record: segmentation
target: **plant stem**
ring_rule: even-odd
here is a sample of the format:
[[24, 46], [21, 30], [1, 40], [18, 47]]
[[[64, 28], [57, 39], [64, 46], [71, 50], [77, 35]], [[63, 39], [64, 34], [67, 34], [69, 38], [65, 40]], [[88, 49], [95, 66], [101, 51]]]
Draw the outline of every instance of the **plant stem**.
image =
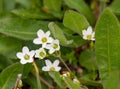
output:
[[64, 65], [70, 73], [72, 73], [70, 69], [66, 64], [62, 58], [61, 55], [60, 51], [59, 51], [55, 53], [57, 55], [54, 57], [58, 57], [60, 60]]
[[70, 73], [72, 73], [70, 69], [66, 64], [60, 55], [59, 58], [64, 65]]
[[42, 89], [41, 86], [41, 84], [39, 78], [39, 70], [35, 62], [33, 62], [33, 66], [34, 66], [36, 72], [36, 76], [38, 89]]
[[41, 81], [42, 82], [46, 85], [51, 89], [55, 89], [53, 88], [55, 87], [50, 84], [40, 76], [39, 77], [39, 78]]
[[84, 85], [91, 86], [95, 86], [96, 87], [97, 86], [102, 87], [102, 84], [100, 82], [96, 81], [88, 81], [90, 80], [86, 81], [88, 80], [79, 79], [82, 84]]
[[14, 89], [17, 89], [19, 84], [20, 79], [21, 81], [22, 74], [18, 74], [18, 76], [15, 84]]
[[106, 4], [107, 0], [100, 0], [100, 13], [102, 13], [102, 12], [106, 6]]
[[[55, 87], [50, 84], [39, 75], [39, 77], [40, 81], [50, 88], [51, 89], [55, 89], [53, 88]], [[32, 74], [35, 76], [36, 76], [34, 73]]]

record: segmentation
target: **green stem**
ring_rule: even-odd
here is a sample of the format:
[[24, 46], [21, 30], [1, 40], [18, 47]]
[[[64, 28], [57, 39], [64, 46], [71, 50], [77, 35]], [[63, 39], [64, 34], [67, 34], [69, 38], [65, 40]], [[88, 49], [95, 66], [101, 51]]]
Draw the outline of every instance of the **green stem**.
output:
[[102, 87], [102, 84], [100, 82], [94, 81], [88, 81], [81, 79], [80, 78], [80, 82], [84, 85], [91, 86], [93, 86], [98, 87], [96, 86]]
[[72, 73], [70, 69], [66, 64], [60, 55], [59, 58], [64, 65], [70, 73]]
[[102, 12], [106, 6], [106, 4], [107, 0], [100, 0], [100, 13], [102, 13]]
[[15, 84], [14, 89], [18, 89], [18, 86], [20, 82], [22, 75], [23, 74], [18, 74], [18, 77]]
[[34, 66], [36, 72], [36, 76], [38, 89], [42, 89], [41, 86], [41, 84], [39, 78], [39, 70], [35, 62], [33, 62], [33, 66]]
[[60, 60], [64, 65], [71, 74], [72, 72], [69, 67], [68, 67], [64, 61], [61, 56], [61, 52], [60, 51], [56, 51], [55, 54], [56, 55], [52, 55], [59, 58]]

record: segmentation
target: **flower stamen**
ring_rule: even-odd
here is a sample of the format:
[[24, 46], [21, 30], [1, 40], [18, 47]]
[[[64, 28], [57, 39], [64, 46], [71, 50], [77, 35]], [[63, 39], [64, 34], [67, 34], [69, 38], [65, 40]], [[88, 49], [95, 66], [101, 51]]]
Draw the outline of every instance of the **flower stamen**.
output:
[[52, 67], [48, 70], [53, 71], [55, 71], [55, 69], [56, 68]]
[[42, 58], [43, 56], [44, 58], [45, 54], [44, 52], [40, 52], [39, 54]]
[[93, 35], [87, 35], [87, 39], [90, 40], [91, 40], [92, 36]]
[[43, 37], [42, 40], [43, 43], [47, 42], [47, 38], [45, 37]]
[[53, 46], [54, 49], [58, 48], [58, 44], [54, 43]]
[[29, 60], [30, 58], [31, 57], [27, 54], [25, 54], [24, 58], [25, 60]]

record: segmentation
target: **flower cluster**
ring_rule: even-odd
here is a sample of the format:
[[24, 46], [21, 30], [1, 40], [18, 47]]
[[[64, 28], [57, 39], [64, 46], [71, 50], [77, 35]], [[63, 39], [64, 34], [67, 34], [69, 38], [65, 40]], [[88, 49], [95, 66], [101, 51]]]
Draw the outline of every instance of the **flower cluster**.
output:
[[[33, 43], [38, 45], [42, 45], [39, 49], [35, 50], [31, 50], [31, 51], [27, 48], [29, 47], [24, 46], [22, 49], [22, 52], [19, 52], [15, 55], [20, 59], [20, 63], [22, 64], [31, 63], [34, 61], [34, 58], [44, 59], [47, 55], [47, 50], [49, 54], [53, 54], [55, 51], [59, 51], [60, 49], [59, 40], [55, 39], [54, 40], [51, 36], [50, 38], [50, 31], [48, 31], [45, 33], [41, 28], [39, 31], [38, 29], [37, 35], [38, 37], [33, 40]], [[45, 66], [41, 69], [44, 71], [58, 71], [62, 68], [58, 66], [59, 64], [59, 60], [55, 60], [53, 63], [53, 65], [50, 60], [46, 59], [48, 60], [45, 60], [46, 66]]]
[[[20, 63], [23, 64], [30, 63], [34, 62], [34, 58], [44, 59], [47, 55], [49, 53], [49, 54], [53, 54], [55, 52], [60, 50], [59, 40], [57, 39], [53, 39], [55, 38], [50, 37], [50, 31], [44, 32], [41, 28], [39, 31], [38, 29], [37, 35], [37, 39], [36, 37], [33, 41], [34, 44], [41, 45], [41, 47], [40, 48], [36, 50], [32, 50], [30, 51], [28, 47], [24, 46], [22, 49], [22, 52], [19, 52], [15, 55], [20, 59]], [[53, 63], [49, 60], [47, 60], [49, 59], [45, 60], [46, 67], [45, 65], [42, 69], [44, 71], [58, 71], [62, 68], [58, 66], [59, 64], [59, 60], [55, 60]], [[92, 31], [92, 27], [90, 26], [86, 29], [88, 30], [84, 30], [82, 31], [83, 37], [83, 39], [87, 40], [91, 40], [94, 41], [95, 39], [95, 32]], [[48, 50], [48, 53], [47, 52]]]

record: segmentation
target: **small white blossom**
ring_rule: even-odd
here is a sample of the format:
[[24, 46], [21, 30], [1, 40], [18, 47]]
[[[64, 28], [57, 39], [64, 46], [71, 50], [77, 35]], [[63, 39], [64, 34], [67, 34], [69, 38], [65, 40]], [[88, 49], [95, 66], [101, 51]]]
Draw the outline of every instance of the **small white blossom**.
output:
[[68, 72], [64, 73], [60, 76], [64, 79], [66, 77], [70, 77], [70, 73]]
[[70, 77], [70, 73], [68, 72], [65, 73], [61, 75], [65, 76], [63, 77]]
[[57, 40], [52, 40], [54, 41], [50, 44], [47, 44], [46, 47], [46, 49], [49, 49], [49, 53], [51, 54], [55, 52], [55, 51], [59, 51], [60, 50], [59, 41], [60, 40], [55, 39]]
[[80, 84], [79, 80], [76, 78], [74, 78], [73, 81], [73, 83], [78, 84]]
[[83, 39], [88, 40], [95, 40], [94, 36], [95, 38], [95, 32], [92, 31], [92, 27], [90, 26], [86, 29], [88, 30], [84, 30], [82, 31], [83, 37]]
[[38, 30], [37, 34], [38, 38], [35, 38], [33, 41], [34, 44], [42, 44], [42, 47], [45, 48], [47, 43], [51, 43], [53, 40], [53, 38], [48, 36], [50, 36], [50, 31], [47, 31], [45, 34], [41, 28], [40, 30]]
[[62, 68], [58, 66], [59, 64], [59, 60], [55, 60], [52, 64], [50, 60], [45, 60], [45, 62], [46, 66], [42, 67], [42, 70], [45, 71], [60, 71], [61, 69]]
[[34, 61], [33, 58], [33, 57], [35, 53], [32, 49], [32, 51], [29, 51], [28, 46], [27, 48], [26, 46], [22, 48], [22, 52], [19, 52], [15, 55], [20, 59], [20, 63], [23, 64], [30, 63]]
[[41, 48], [35, 51], [36, 55], [35, 53], [35, 58], [39, 58], [42, 59], [46, 57], [46, 52], [44, 48]]

